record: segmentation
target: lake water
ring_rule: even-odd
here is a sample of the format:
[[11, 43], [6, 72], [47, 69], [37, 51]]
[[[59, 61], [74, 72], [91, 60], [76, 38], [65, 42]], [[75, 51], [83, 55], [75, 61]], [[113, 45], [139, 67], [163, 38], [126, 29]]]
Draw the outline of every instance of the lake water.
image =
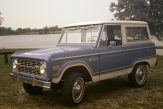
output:
[[6, 36], [0, 36], [0, 49], [8, 49], [23, 48], [45, 48], [54, 47], [57, 43], [59, 39], [60, 35], [61, 34], [49, 34], [47, 35], [22, 35]]
[[[22, 49], [27, 48], [48, 48], [55, 47], [55, 46], [57, 43], [59, 39], [60, 35], [61, 34], [49, 34], [45, 35], [22, 35], [6, 36], [0, 36], [0, 49], [15, 49], [24, 48]], [[154, 36], [152, 40], [154, 42], [156, 46], [163, 46], [163, 41], [158, 41]], [[159, 49], [158, 51], [157, 49], [157, 54], [159, 55], [163, 55], [163, 49]]]

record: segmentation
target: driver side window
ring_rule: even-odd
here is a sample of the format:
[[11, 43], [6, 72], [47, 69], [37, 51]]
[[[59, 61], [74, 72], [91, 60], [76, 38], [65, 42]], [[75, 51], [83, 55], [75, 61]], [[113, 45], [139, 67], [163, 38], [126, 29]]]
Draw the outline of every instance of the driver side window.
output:
[[109, 26], [105, 26], [101, 34], [100, 43], [99, 47], [104, 47], [115, 46], [122, 45], [121, 30], [121, 26], [119, 25], [107, 25]]

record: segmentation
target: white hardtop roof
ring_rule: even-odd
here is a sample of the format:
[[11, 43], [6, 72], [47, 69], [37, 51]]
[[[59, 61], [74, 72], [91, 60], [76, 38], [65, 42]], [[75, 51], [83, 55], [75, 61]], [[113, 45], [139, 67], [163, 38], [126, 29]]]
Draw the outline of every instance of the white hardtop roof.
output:
[[68, 27], [74, 27], [78, 26], [91, 25], [105, 24], [140, 24], [147, 25], [147, 22], [141, 21], [133, 21], [129, 20], [131, 21], [127, 20], [117, 20], [115, 21], [96, 21], [84, 22], [72, 24], [65, 26], [65, 28]]

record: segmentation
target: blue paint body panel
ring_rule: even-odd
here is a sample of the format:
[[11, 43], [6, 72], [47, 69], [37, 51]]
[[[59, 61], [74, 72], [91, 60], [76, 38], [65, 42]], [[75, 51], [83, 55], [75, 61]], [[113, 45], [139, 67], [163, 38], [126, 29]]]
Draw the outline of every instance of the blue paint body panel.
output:
[[[24, 53], [16, 53], [11, 56], [11, 58], [23, 58], [34, 59], [43, 60], [47, 62], [47, 66], [48, 66], [47, 70], [48, 74], [48, 77], [50, 80], [59, 76], [61, 75], [56, 72], [53, 72], [52, 69], [53, 66], [61, 66], [67, 63], [74, 64], [70, 62], [78, 61], [82, 61], [86, 62], [89, 67], [92, 71], [92, 75], [100, 75], [100, 71], [101, 72], [111, 71], [115, 69], [132, 67], [135, 61], [139, 60], [137, 59], [147, 58], [145, 57], [155, 56], [155, 48], [153, 43], [146, 43], [142, 44], [136, 44], [124, 45], [112, 47], [100, 48], [96, 48], [92, 46], [94, 45], [85, 46], [85, 45], [78, 47], [77, 45], [76, 47], [71, 45], [70, 47], [68, 46], [57, 46], [57, 48], [40, 50], [23, 52]], [[26, 75], [24, 76], [28, 76], [30, 75]]]

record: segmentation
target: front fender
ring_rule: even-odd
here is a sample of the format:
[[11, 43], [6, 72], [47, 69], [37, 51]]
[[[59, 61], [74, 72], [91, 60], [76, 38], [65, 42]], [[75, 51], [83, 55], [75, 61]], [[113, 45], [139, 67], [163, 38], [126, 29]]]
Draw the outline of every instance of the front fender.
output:
[[65, 71], [69, 69], [69, 68], [78, 67], [76, 66], [81, 66], [87, 69], [88, 72], [91, 77], [92, 78], [93, 78], [93, 74], [92, 76], [93, 72], [92, 69], [90, 67], [86, 62], [81, 60], [76, 60], [78, 61], [70, 61], [63, 64], [60, 68], [59, 73], [58, 71], [58, 76], [57, 77], [52, 79], [52, 83], [55, 83], [56, 84], [60, 82], [63, 75], [64, 75]]

